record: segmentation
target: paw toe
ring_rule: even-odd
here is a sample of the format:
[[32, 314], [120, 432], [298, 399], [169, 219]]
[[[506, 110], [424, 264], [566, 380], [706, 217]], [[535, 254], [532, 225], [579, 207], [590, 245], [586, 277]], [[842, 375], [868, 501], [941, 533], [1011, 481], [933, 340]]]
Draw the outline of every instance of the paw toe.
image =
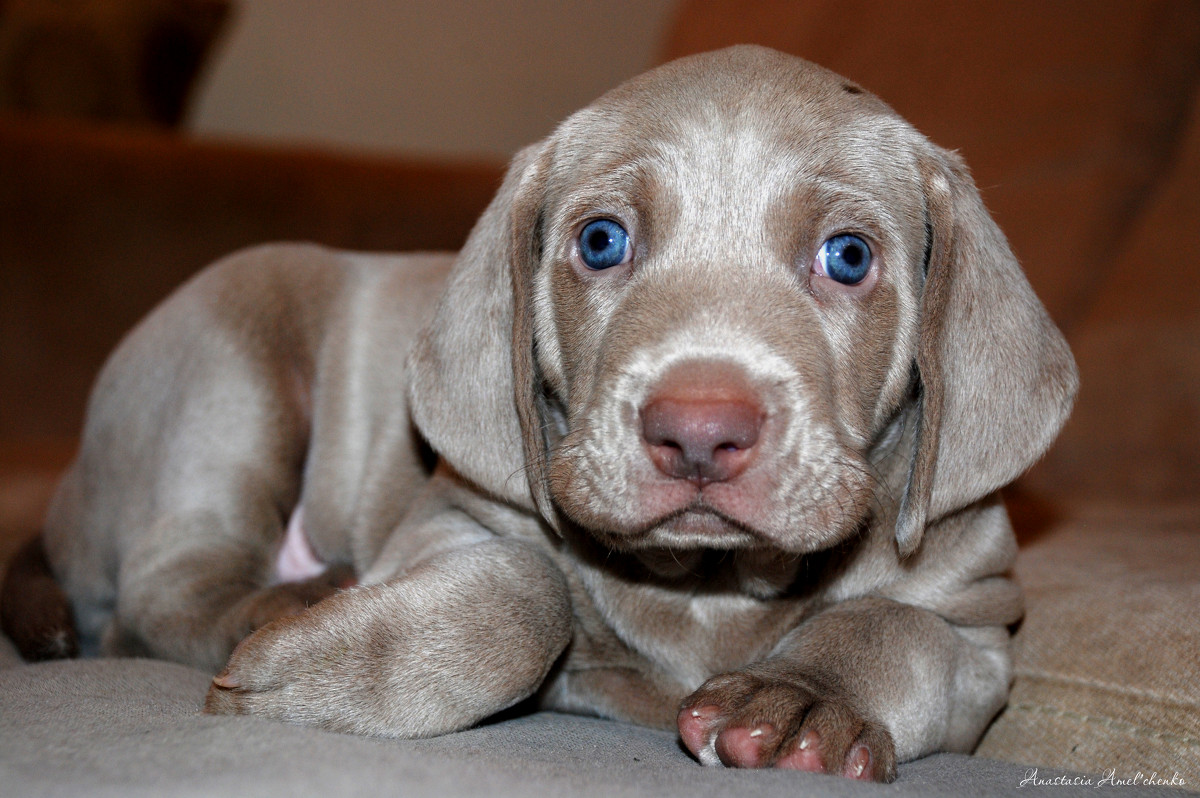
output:
[[716, 740], [716, 753], [723, 764], [729, 767], [750, 768], [763, 767], [767, 762], [767, 752], [774, 741], [775, 731], [769, 724], [762, 724], [751, 728], [736, 726], [722, 730]]
[[819, 735], [813, 731], [808, 731], [801, 738], [793, 750], [779, 758], [775, 763], [775, 767], [816, 773], [826, 772], [822, 754]]
[[714, 725], [720, 713], [720, 707], [713, 705], [686, 706], [678, 713], [677, 724], [681, 739], [686, 747], [694, 756], [701, 757], [704, 749], [708, 744], [710, 735]]
[[846, 757], [842, 771], [842, 775], [848, 778], [862, 780], [872, 780], [873, 771], [872, 766], [873, 759], [869, 747], [862, 743], [855, 743]]

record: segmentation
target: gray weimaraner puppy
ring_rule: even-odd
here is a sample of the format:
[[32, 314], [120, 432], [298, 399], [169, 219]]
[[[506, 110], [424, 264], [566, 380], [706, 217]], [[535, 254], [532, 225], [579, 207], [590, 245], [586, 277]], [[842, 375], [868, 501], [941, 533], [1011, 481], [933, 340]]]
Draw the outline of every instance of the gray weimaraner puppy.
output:
[[84, 649], [153, 655], [216, 670], [206, 711], [250, 714], [371, 736], [429, 736], [464, 728], [519, 702], [674, 728], [702, 764], [829, 771], [857, 778], [893, 779], [897, 763], [938, 750], [968, 751], [1005, 700], [1010, 681], [1009, 628], [1022, 615], [1022, 594], [1008, 576], [1015, 540], [998, 491], [1042, 455], [1067, 417], [1077, 384], [1074, 362], [956, 156], [938, 148], [865, 90], [815, 65], [762, 48], [740, 47], [672, 62], [614, 89], [516, 157], [501, 188], [459, 255], [365, 255], [295, 245], [252, 249], [208, 268], [162, 305], [123, 343], [98, 378], [78, 459], [59, 488], [44, 531], [45, 556], [70, 600]]

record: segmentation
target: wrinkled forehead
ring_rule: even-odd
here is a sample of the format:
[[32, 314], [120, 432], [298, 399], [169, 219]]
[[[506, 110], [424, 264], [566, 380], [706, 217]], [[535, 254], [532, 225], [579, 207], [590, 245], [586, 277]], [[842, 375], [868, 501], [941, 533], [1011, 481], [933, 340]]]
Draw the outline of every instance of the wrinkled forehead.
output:
[[881, 101], [833, 73], [797, 59], [780, 57], [764, 63], [715, 60], [672, 64], [627, 83], [567, 120], [556, 133], [551, 185], [566, 196], [587, 197], [637, 186], [661, 189], [660, 180], [689, 188], [682, 195], [689, 203], [720, 204], [753, 197], [766, 204], [799, 189], [844, 195], [849, 201], [880, 204], [880, 211], [894, 204], [899, 194], [909, 192], [918, 175], [913, 145], [920, 135]]

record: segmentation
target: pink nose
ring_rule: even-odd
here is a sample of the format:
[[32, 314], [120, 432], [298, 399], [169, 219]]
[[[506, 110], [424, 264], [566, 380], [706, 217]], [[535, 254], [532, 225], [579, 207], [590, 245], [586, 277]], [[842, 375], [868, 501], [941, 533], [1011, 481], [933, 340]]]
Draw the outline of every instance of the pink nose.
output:
[[740, 379], [730, 379], [726, 372], [713, 379], [712, 369], [696, 367], [681, 374], [672, 373], [641, 409], [642, 437], [651, 460], [660, 472], [672, 478], [693, 481], [700, 485], [731, 480], [743, 472], [749, 464], [758, 441], [764, 412], [756, 397]]

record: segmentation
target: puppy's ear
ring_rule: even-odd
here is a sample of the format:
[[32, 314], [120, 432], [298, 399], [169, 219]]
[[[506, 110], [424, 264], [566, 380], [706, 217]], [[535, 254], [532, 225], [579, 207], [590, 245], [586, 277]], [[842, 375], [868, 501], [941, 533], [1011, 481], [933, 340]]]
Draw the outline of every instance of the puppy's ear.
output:
[[1067, 418], [1078, 386], [1077, 371], [1068, 346], [1033, 291], [1002, 234], [986, 210], [963, 162], [955, 155], [930, 145], [930, 154], [920, 162], [928, 217], [928, 268], [922, 300], [917, 362], [921, 386], [919, 419], [908, 486], [901, 505], [895, 536], [902, 557], [916, 551], [926, 525], [999, 489], [1032, 465], [1046, 451]]
[[537, 450], [535, 465], [542, 462], [539, 414], [534, 406], [536, 389], [532, 350], [532, 325], [524, 316], [538, 244], [547, 144], [538, 144], [521, 151], [512, 162], [501, 187], [471, 233], [452, 270], [432, 320], [421, 333], [409, 358], [409, 401], [415, 424], [434, 450], [464, 478], [498, 498], [532, 510], [544, 479], [528, 473], [526, 452]]

